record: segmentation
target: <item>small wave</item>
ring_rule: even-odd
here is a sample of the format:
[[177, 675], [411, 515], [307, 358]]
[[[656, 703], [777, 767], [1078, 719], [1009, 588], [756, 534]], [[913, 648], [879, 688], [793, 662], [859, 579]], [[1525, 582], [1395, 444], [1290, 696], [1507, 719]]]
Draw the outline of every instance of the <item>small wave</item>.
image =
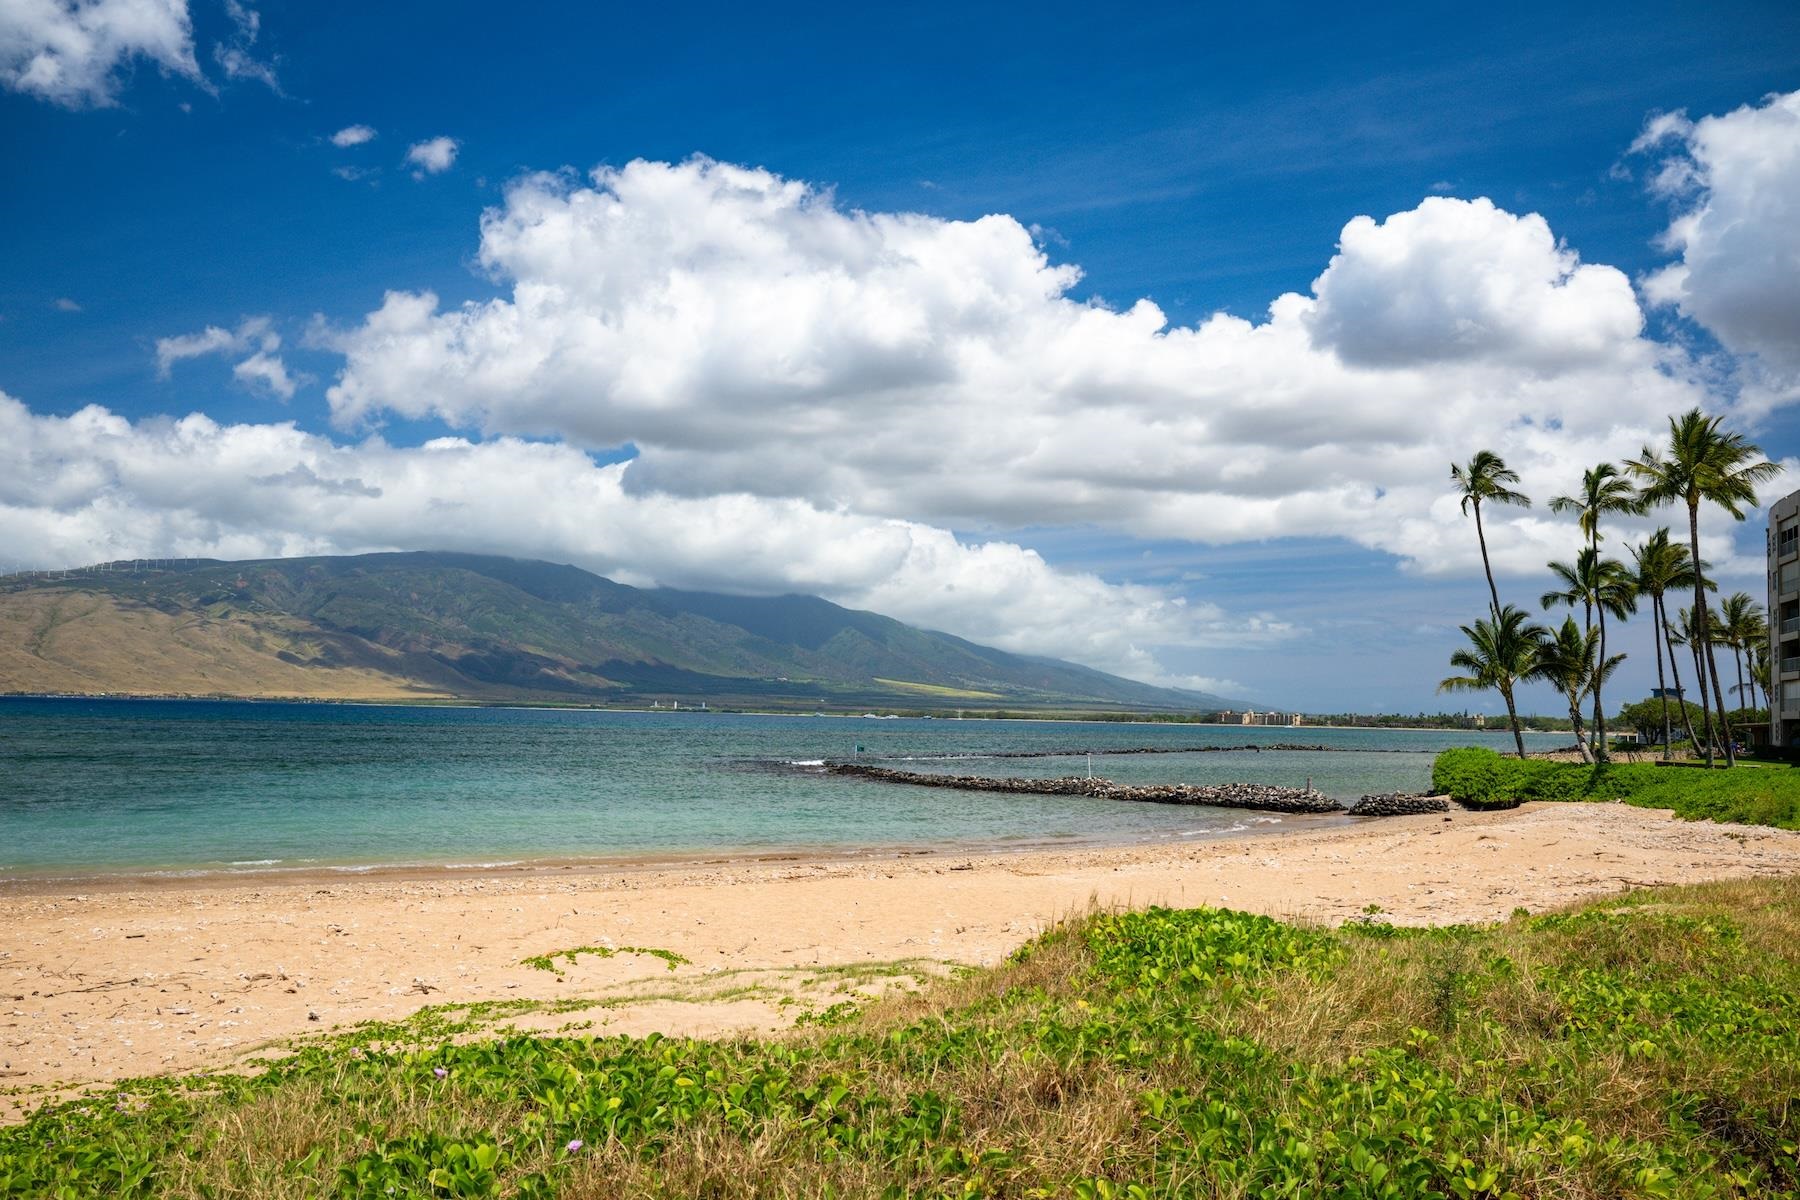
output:
[[488, 869], [514, 866], [523, 864], [525, 860], [499, 860], [495, 861], [460, 863], [443, 863], [444, 869]]
[[824, 759], [807, 759], [805, 760], [788, 760], [786, 765], [798, 767], [821, 767], [825, 765]]
[[268, 866], [278, 864], [284, 860], [271, 858], [272, 859], [242, 860], [230, 861], [227, 865], [233, 867]]

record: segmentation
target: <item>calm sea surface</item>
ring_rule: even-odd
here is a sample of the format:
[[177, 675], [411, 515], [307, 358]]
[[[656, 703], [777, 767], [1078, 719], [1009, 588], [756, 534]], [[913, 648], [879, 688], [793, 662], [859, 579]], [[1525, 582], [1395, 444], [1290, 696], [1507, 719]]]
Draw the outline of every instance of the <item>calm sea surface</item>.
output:
[[[1232, 811], [885, 785], [821, 775], [805, 765], [828, 758], [897, 759], [895, 767], [995, 775], [1086, 775], [1086, 757], [971, 759], [998, 751], [1214, 746], [1290, 742], [1328, 745], [1332, 752], [1161, 753], [1093, 758], [1092, 773], [1123, 782], [1306, 782], [1338, 798], [1425, 787], [1433, 752], [1452, 745], [1506, 743], [1503, 735], [1396, 731], [757, 716], [225, 702], [0, 699], [0, 879], [157, 871], [198, 872], [468, 864], [763, 851], [1138, 842], [1312, 826], [1346, 818], [1278, 818]], [[1536, 746], [1567, 740], [1540, 734]]]

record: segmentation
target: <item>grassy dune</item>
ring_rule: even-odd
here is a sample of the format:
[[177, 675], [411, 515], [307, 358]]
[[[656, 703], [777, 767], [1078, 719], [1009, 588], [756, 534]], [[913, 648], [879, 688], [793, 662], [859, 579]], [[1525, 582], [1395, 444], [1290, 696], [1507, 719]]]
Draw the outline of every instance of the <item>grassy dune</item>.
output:
[[827, 1010], [783, 1040], [706, 1043], [660, 1039], [492, 1037], [441, 1011], [308, 1046], [258, 1075], [135, 1082], [55, 1108], [0, 1133], [0, 1194], [20, 1196], [783, 1196], [816, 1195], [1532, 1197], [1771, 1197], [1800, 1190], [1800, 879], [1647, 891], [1572, 911], [1478, 928], [1396, 930], [1379, 919], [1330, 932], [1219, 909], [1094, 915], [1031, 943], [1008, 964], [849, 1011]]

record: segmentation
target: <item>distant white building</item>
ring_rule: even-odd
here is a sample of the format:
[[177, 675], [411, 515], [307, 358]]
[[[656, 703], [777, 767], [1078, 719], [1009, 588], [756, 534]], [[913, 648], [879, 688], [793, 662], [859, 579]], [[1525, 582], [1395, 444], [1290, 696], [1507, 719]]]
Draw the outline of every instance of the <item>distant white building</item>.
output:
[[1303, 720], [1300, 713], [1267, 712], [1226, 710], [1216, 715], [1215, 723], [1245, 726], [1300, 726]]

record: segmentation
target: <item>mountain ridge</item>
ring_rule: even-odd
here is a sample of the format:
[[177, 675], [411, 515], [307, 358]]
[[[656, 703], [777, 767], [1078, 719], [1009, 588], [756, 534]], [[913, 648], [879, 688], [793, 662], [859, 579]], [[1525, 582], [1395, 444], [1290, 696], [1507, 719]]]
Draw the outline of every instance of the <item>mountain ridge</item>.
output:
[[196, 559], [0, 580], [0, 692], [244, 695], [320, 698], [570, 702], [639, 706], [672, 701], [801, 710], [874, 706], [946, 710], [959, 707], [1192, 711], [1228, 706], [1220, 697], [1144, 684], [1053, 658], [1016, 654], [806, 595], [750, 596], [625, 585], [567, 564], [450, 552], [417, 551], [236, 561]]

